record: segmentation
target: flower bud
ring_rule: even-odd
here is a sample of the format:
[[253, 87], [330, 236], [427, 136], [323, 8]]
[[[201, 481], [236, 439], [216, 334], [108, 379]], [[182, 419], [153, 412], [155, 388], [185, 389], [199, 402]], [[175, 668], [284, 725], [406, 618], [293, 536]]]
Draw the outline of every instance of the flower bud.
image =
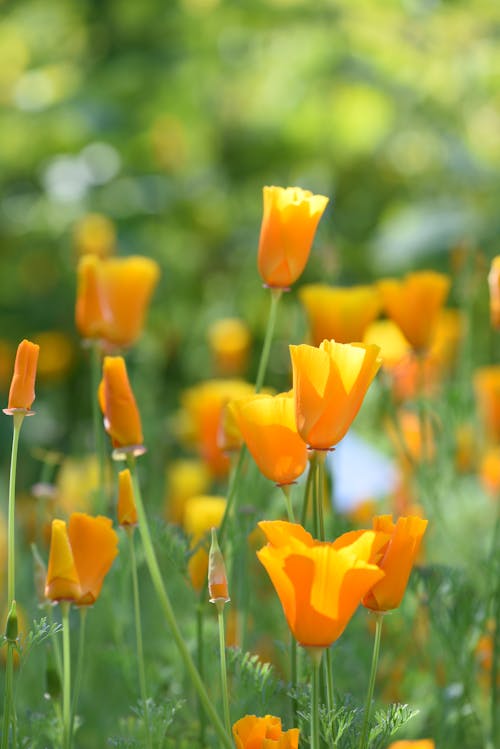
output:
[[210, 602], [215, 604], [220, 611], [225, 604], [231, 600], [228, 594], [228, 587], [227, 576], [223, 556], [218, 543], [216, 530], [213, 526], [211, 532], [211, 544], [209, 553], [208, 582]]

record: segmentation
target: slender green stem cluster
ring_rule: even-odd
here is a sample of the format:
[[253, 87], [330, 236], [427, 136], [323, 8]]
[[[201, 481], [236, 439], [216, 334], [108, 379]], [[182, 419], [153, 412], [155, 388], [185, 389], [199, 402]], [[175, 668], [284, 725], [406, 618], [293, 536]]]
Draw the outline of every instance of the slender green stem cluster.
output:
[[368, 735], [374, 689], [379, 658], [381, 637], [384, 612], [375, 612], [376, 622], [376, 626], [369, 683], [360, 740], [359, 749], [366, 749], [368, 741]]

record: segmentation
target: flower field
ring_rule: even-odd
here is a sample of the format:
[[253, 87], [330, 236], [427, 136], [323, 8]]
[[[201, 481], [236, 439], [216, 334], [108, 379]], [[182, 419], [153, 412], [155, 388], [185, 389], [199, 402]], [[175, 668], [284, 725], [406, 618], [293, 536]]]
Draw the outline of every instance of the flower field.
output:
[[500, 111], [493, 85], [500, 17], [488, 3], [478, 3], [474, 17], [468, 3], [333, 3], [318, 10], [299, 0], [233, 4], [214, 0], [70, 5], [54, 0], [22, 0], [0, 18], [0, 89], [5, 146], [0, 144], [4, 196], [0, 201], [0, 395], [3, 399], [0, 462], [0, 575], [3, 585], [0, 749], [99, 749], [103, 747], [166, 749], [498, 749], [500, 738], [500, 266], [497, 213]]

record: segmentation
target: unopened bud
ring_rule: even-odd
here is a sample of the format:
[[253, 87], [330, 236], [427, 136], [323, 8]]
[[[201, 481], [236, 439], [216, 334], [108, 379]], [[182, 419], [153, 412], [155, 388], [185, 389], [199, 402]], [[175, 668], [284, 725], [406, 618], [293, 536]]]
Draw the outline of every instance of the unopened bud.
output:
[[5, 634], [5, 638], [8, 643], [16, 644], [18, 636], [18, 621], [16, 603], [13, 599], [11, 606], [7, 619]]
[[47, 664], [45, 674], [45, 688], [44, 697], [47, 699], [57, 700], [60, 698], [62, 690], [60, 677], [57, 669], [51, 658]]
[[228, 590], [227, 576], [223, 556], [218, 543], [216, 529], [212, 527], [211, 532], [211, 544], [209, 554], [208, 583], [210, 602], [216, 604], [218, 609], [222, 608], [224, 604], [230, 601]]

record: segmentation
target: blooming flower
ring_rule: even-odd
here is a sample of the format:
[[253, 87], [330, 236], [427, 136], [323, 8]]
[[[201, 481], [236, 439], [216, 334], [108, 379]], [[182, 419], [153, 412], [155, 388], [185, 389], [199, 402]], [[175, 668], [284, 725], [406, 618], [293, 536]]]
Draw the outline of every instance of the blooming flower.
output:
[[298, 296], [305, 308], [310, 326], [312, 343], [317, 347], [325, 339], [333, 339], [342, 343], [349, 343], [355, 341], [362, 341], [365, 331], [370, 323], [377, 317], [381, 305], [380, 294], [376, 286], [335, 287], [319, 283], [302, 286], [299, 290]]
[[233, 411], [244, 441], [261, 472], [269, 479], [280, 485], [293, 483], [305, 470], [308, 459], [307, 446], [296, 430], [293, 392], [273, 396], [260, 394], [233, 402], [228, 406]]
[[449, 290], [450, 280], [446, 275], [432, 271], [419, 271], [407, 275], [403, 280], [389, 279], [382, 280], [378, 284], [384, 308], [387, 314], [401, 329], [404, 335], [415, 351], [419, 352], [426, 351], [431, 343], [436, 322]]
[[18, 345], [14, 367], [14, 371], [10, 386], [8, 402], [8, 410], [15, 409], [20, 409], [29, 411], [35, 398], [34, 388], [39, 350], [39, 346], [25, 339]]
[[124, 469], [118, 473], [119, 484], [117, 510], [117, 518], [120, 526], [128, 527], [137, 525], [138, 520], [137, 511], [134, 499], [133, 487], [130, 469]]
[[387, 544], [381, 550], [381, 557], [377, 562], [378, 566], [385, 572], [385, 577], [374, 585], [364, 597], [362, 602], [365, 607], [375, 611], [388, 611], [399, 607], [405, 591], [413, 565], [419, 550], [422, 539], [429, 521], [415, 516], [405, 517], [400, 517], [395, 525], [390, 515], [376, 516], [373, 521], [373, 529], [388, 536]]
[[280, 718], [269, 715], [262, 717], [257, 717], [253, 715], [248, 715], [235, 722], [232, 728], [237, 749], [298, 749], [299, 735], [299, 729], [295, 728], [283, 732]]
[[83, 513], [72, 513], [67, 530], [65, 520], [53, 519], [48, 569], [45, 590], [45, 594], [48, 599], [57, 602], [63, 600], [70, 601], [78, 605], [93, 605], [99, 596], [105, 576], [108, 572], [118, 552], [118, 537], [112, 526], [111, 519], [102, 516], [92, 517]]
[[297, 429], [303, 440], [313, 449], [327, 449], [337, 444], [347, 432], [361, 405], [367, 390], [381, 363], [378, 346], [358, 343], [352, 344], [343, 344], [324, 340], [318, 348], [306, 345], [290, 346], [293, 370], [293, 389], [295, 393], [295, 402]]
[[111, 438], [114, 448], [137, 448], [143, 444], [143, 438], [141, 421], [134, 396], [128, 378], [125, 361], [122, 357], [114, 357], [106, 356], [103, 363], [103, 377], [99, 389], [99, 399], [104, 418], [104, 426]]
[[263, 521], [258, 524], [268, 539], [268, 544], [257, 552], [257, 556], [266, 569], [279, 597], [289, 626], [296, 640], [305, 647], [327, 647], [340, 637], [363, 597], [385, 574], [372, 560], [389, 538], [386, 534], [371, 531], [347, 533], [332, 543], [315, 541], [301, 525], [279, 521]]
[[328, 202], [328, 197], [316, 195], [297, 187], [287, 188], [268, 186], [263, 188], [264, 209], [258, 251], [258, 270], [265, 284], [271, 287], [288, 288], [294, 283], [304, 270], [318, 224]]

